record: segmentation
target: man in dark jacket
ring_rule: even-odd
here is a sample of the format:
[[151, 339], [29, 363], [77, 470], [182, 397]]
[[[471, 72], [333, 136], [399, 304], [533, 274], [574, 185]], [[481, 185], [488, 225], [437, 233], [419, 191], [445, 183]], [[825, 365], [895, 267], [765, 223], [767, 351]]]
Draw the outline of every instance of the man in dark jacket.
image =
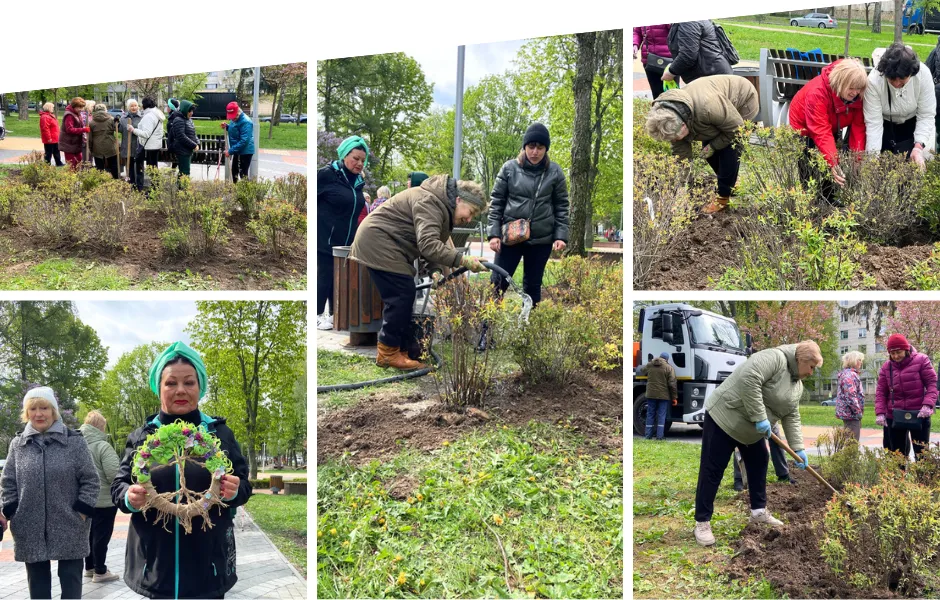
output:
[[176, 154], [179, 165], [179, 175], [189, 176], [192, 158], [193, 154], [199, 151], [199, 144], [192, 118], [196, 106], [188, 100], [180, 100], [180, 109], [171, 115], [169, 127], [171, 132], [170, 139], [171, 146], [167, 146], [170, 151]]
[[687, 84], [702, 76], [733, 73], [731, 66], [723, 52], [713, 23], [709, 19], [700, 21], [684, 22], [672, 24], [667, 39], [667, 44], [673, 59], [662, 78], [663, 81], [671, 81], [679, 77]]
[[655, 430], [657, 440], [663, 440], [665, 435], [665, 425], [668, 407], [673, 403], [678, 401], [677, 382], [674, 369], [669, 363], [669, 356], [668, 352], [664, 352], [640, 368], [640, 374], [648, 377], [646, 392], [647, 404], [647, 413], [645, 439], [652, 439]]

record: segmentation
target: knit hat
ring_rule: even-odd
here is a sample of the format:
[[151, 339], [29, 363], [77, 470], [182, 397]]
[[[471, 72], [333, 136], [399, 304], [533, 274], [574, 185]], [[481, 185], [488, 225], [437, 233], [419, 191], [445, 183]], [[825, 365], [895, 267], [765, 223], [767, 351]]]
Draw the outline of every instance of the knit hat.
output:
[[168, 108], [171, 112], [176, 111], [179, 109], [179, 102], [177, 99], [173, 98], [169, 98], [167, 101], [167, 106]]
[[409, 178], [412, 188], [420, 186], [422, 182], [428, 179], [429, 175], [423, 172], [417, 171], [409, 173]]
[[902, 334], [893, 334], [888, 338], [887, 347], [887, 351], [896, 350], [903, 350], [907, 351], [911, 349], [910, 344]]
[[192, 102], [187, 100], [181, 100], [179, 104], [179, 112], [183, 115], [187, 115], [190, 111], [194, 109], [196, 105]]
[[226, 109], [226, 117], [230, 119], [234, 119], [238, 116], [239, 112], [239, 107], [237, 103], [233, 101], [227, 104]]
[[180, 340], [171, 345], [156, 359], [151, 367], [149, 374], [149, 382], [151, 390], [159, 397], [160, 395], [160, 380], [164, 369], [169, 362], [178, 357], [182, 357], [188, 360], [194, 367], [196, 371], [200, 389], [199, 394], [200, 399], [204, 396], [207, 390], [207, 374], [205, 366], [199, 354]]
[[662, 352], [659, 357], [665, 360], [669, 360], [670, 356], [669, 353], [665, 352]]
[[548, 129], [542, 123], [534, 123], [529, 126], [524, 135], [522, 147], [524, 147], [531, 143], [538, 143], [544, 145], [547, 151], [550, 147], [550, 137]]
[[367, 156], [365, 162], [367, 165], [370, 153], [369, 148], [365, 140], [359, 136], [349, 136], [339, 145], [337, 152], [339, 159], [342, 160], [353, 150], [358, 148], [363, 150]]
[[44, 387], [36, 387], [27, 391], [22, 402], [25, 410], [27, 402], [31, 398], [41, 399], [47, 401], [55, 410], [61, 416], [55, 394], [52, 388], [43, 386]]
[[482, 188], [479, 184], [473, 181], [463, 180], [458, 180], [456, 183], [458, 198], [462, 201], [475, 206], [480, 207], [484, 206], [485, 200]]

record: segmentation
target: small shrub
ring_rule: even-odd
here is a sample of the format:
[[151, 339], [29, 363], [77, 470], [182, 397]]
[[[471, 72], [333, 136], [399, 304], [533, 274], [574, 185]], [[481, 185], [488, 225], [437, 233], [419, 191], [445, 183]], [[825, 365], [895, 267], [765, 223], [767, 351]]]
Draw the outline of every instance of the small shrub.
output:
[[20, 184], [7, 183], [0, 186], [0, 229], [15, 223], [14, 214], [27, 200], [31, 192], [31, 188], [28, 185]]
[[817, 445], [828, 459], [825, 463], [821, 473], [834, 488], [841, 490], [851, 483], [868, 487], [877, 484], [880, 480], [882, 471], [892, 462], [894, 457], [885, 455], [868, 447], [859, 448], [859, 444], [847, 428], [837, 427], [822, 433], [817, 439]]
[[583, 306], [565, 307], [546, 299], [530, 312], [528, 323], [509, 341], [511, 350], [525, 377], [534, 382], [546, 381], [564, 384], [568, 383], [576, 371], [588, 362], [592, 339], [589, 324], [590, 320]]
[[301, 237], [305, 234], [307, 224], [305, 216], [301, 213], [290, 203], [284, 200], [274, 199], [264, 199], [261, 204], [257, 217], [248, 223], [248, 228], [258, 239], [261, 243], [268, 246], [275, 256], [280, 256], [285, 241], [295, 236]]
[[940, 235], [940, 160], [933, 160], [927, 163], [927, 168], [923, 183], [920, 192], [919, 214], [934, 236]]
[[179, 189], [174, 193], [167, 193], [161, 200], [167, 213], [167, 227], [159, 234], [164, 246], [171, 254], [193, 256], [212, 253], [219, 245], [227, 242], [229, 230], [226, 222], [232, 210], [224, 198], [213, 194], [214, 186], [193, 183], [185, 176], [180, 180]]
[[248, 220], [253, 219], [257, 214], [261, 203], [266, 198], [272, 187], [272, 183], [265, 181], [253, 181], [246, 179], [241, 179], [235, 185], [235, 200], [245, 219]]
[[917, 290], [936, 290], [940, 289], [940, 243], [935, 243], [930, 255], [927, 259], [920, 261], [905, 269], [905, 273], [907, 277], [906, 288]]
[[45, 154], [41, 151], [35, 150], [28, 153], [23, 160], [24, 164], [29, 165], [46, 164], [50, 164], [45, 159]]
[[109, 180], [93, 188], [85, 197], [84, 205], [86, 212], [85, 218], [80, 221], [84, 240], [106, 249], [121, 248], [125, 242], [130, 225], [139, 208], [140, 202], [137, 192], [128, 184], [119, 180]]
[[60, 169], [53, 177], [41, 183], [28, 197], [17, 210], [16, 219], [28, 232], [43, 240], [59, 244], [66, 241], [79, 239], [79, 227], [84, 215], [84, 210], [81, 183], [76, 173]]
[[258, 479], [249, 479], [249, 483], [250, 483], [253, 489], [270, 489], [270, 479], [268, 478]]
[[176, 170], [166, 168], [146, 167], [146, 176], [150, 183], [148, 195], [148, 205], [151, 209], [156, 210], [167, 216], [178, 206], [180, 189], [181, 185]]
[[916, 164], [906, 159], [904, 155], [886, 153], [873, 156], [866, 156], [860, 160], [845, 154], [840, 161], [847, 182], [839, 192], [839, 198], [844, 205], [852, 207], [856, 215], [859, 231], [865, 239], [882, 244], [891, 241], [897, 242], [898, 238], [909, 234], [919, 224], [925, 179]]
[[101, 185], [105, 183], [114, 181], [109, 172], [93, 168], [87, 168], [76, 171], [83, 192], [89, 192]]
[[43, 161], [37, 162], [31, 162], [27, 161], [21, 172], [21, 177], [24, 183], [35, 188], [52, 179], [56, 176], [56, 168], [50, 164]]
[[305, 215], [307, 211], [307, 179], [306, 175], [299, 173], [292, 172], [285, 176], [276, 178], [273, 183], [273, 193], [274, 197], [288, 202], [298, 211]]

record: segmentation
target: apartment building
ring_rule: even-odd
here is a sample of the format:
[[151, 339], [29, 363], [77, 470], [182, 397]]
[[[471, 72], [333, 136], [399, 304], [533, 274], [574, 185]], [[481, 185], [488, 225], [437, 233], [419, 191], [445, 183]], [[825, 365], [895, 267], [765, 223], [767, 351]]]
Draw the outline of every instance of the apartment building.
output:
[[[851, 351], [858, 351], [864, 353], [866, 358], [861, 375], [862, 384], [866, 395], [874, 396], [878, 373], [881, 366], [887, 360], [887, 356], [884, 345], [877, 340], [874, 328], [874, 319], [870, 319], [867, 327], [864, 323], [843, 315], [841, 309], [835, 308], [833, 317], [838, 326], [839, 345], [838, 350], [840, 358], [839, 364], [833, 365], [829, 378], [823, 381], [816, 391], [810, 397], [814, 400], [821, 400], [833, 396], [837, 390], [838, 373], [841, 369], [841, 356]], [[847, 308], [858, 303], [853, 301], [838, 301], [838, 307]], [[886, 324], [882, 323], [882, 336]]]

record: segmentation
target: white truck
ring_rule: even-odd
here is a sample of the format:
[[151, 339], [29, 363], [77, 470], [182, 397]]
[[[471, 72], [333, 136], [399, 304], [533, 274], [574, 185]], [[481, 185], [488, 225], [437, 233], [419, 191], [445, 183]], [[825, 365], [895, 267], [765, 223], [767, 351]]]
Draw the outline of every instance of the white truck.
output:
[[670, 355], [670, 363], [675, 369], [678, 387], [678, 402], [667, 411], [666, 432], [674, 421], [704, 426], [704, 401], [751, 353], [752, 341], [749, 332], [743, 339], [735, 320], [679, 302], [642, 307], [639, 314], [639, 341], [634, 341], [633, 354], [634, 377], [633, 382], [633, 420], [635, 432], [642, 436], [645, 432], [647, 399], [645, 395], [648, 377], [639, 375], [639, 368], [664, 352]]

